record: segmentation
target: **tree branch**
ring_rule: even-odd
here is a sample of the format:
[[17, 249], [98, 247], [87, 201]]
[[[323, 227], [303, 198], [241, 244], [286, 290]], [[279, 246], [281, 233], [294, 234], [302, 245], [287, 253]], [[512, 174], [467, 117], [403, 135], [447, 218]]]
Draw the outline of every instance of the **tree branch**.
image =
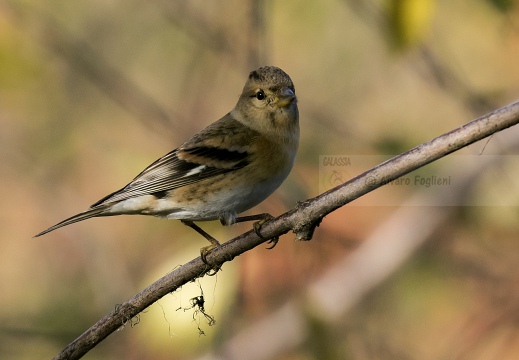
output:
[[[492, 156], [482, 158], [478, 163], [469, 162], [461, 166], [442, 168], [444, 174], [456, 174], [457, 182], [440, 192], [424, 189], [417, 191], [367, 236], [357, 248], [332, 265], [320, 276], [307, 285], [306, 289], [299, 289], [297, 296], [261, 318], [243, 328], [202, 355], [193, 358], [197, 360], [267, 360], [317, 341], [317, 347], [324, 346], [316, 333], [323, 329], [331, 329], [335, 332], [345, 330], [350, 326], [345, 318], [363, 298], [398, 270], [411, 255], [426, 242], [434, 239], [433, 234], [456, 216], [461, 208], [457, 206], [445, 206], [445, 204], [466, 204], [481, 177], [503, 166], [507, 156], [502, 156], [497, 159]], [[508, 136], [500, 138], [500, 150], [504, 152], [518, 151], [519, 143], [510, 131]], [[456, 350], [455, 354], [459, 353], [460, 341], [456, 338]], [[478, 313], [478, 321], [485, 321], [485, 316]], [[503, 312], [515, 310], [505, 306]], [[471, 333], [465, 328], [460, 333]], [[477, 337], [471, 344], [482, 338]], [[429, 206], [416, 206], [423, 203]]]
[[[264, 240], [251, 230], [223, 244], [207, 256], [208, 263], [218, 266], [272, 238], [286, 233], [292, 229], [298, 240], [310, 240], [315, 228], [326, 215], [367, 193], [427, 164], [488, 136], [519, 123], [519, 101], [494, 111], [467, 124], [388, 160], [343, 184], [316, 197], [300, 203], [293, 209], [265, 223], [261, 229]], [[109, 335], [125, 324], [156, 301], [187, 283], [206, 274], [211, 269], [198, 257], [166, 275], [109, 313], [62, 350], [54, 359], [79, 359]]]

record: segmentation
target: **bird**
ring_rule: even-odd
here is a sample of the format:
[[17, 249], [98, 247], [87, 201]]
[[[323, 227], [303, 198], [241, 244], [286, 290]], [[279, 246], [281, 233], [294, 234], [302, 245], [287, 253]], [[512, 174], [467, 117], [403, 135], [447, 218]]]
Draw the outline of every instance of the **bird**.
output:
[[[252, 227], [261, 238], [260, 228], [265, 222], [273, 217], [267, 213], [240, 217], [236, 215], [255, 207], [273, 193], [287, 177], [293, 167], [299, 144], [299, 115], [294, 85], [289, 75], [279, 68], [272, 66], [263, 66], [250, 73], [235, 107], [228, 113], [193, 136], [184, 143], [148, 166], [123, 188], [104, 197], [82, 212], [68, 218], [35, 235], [39, 237], [64, 226], [95, 217], [129, 214], [148, 215], [177, 220], [192, 228], [211, 243], [200, 249], [201, 257], [206, 263], [206, 255], [221, 244], [217, 240], [198, 226], [195, 222], [218, 220], [226, 227], [238, 222], [258, 220]], [[279, 238], [270, 239], [274, 248]]]

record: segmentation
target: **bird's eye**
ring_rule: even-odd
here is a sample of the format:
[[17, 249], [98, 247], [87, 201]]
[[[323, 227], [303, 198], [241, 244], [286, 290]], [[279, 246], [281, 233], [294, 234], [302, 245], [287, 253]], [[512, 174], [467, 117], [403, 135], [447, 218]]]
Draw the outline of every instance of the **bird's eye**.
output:
[[259, 100], [264, 100], [265, 98], [266, 97], [264, 92], [262, 91], [264, 90], [259, 90], [255, 95], [255, 97]]

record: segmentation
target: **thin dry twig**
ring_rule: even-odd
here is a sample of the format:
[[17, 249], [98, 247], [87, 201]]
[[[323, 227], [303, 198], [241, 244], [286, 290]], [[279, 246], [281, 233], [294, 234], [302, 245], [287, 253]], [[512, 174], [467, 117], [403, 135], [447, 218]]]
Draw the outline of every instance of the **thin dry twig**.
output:
[[[463, 126], [420, 145], [377, 166], [343, 184], [316, 197], [300, 203], [293, 209], [265, 223], [261, 230], [263, 239], [251, 230], [225, 243], [207, 256], [207, 261], [216, 267], [272, 238], [286, 233], [291, 230], [296, 234], [296, 238], [302, 240], [310, 240], [315, 228], [326, 215], [365, 194], [427, 164], [488, 136], [519, 123], [519, 102], [516, 102], [479, 118]], [[211, 269], [198, 257], [166, 275], [118, 307], [95, 324], [62, 350], [54, 359], [79, 359], [104, 339], [159, 299], [191, 281], [206, 274]]]

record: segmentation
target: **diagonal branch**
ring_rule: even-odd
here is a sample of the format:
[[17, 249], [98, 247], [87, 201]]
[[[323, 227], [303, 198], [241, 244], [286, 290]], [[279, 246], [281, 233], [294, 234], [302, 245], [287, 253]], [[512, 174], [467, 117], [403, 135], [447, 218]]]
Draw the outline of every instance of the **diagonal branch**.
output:
[[[367, 193], [427, 164], [486, 137], [519, 123], [519, 101], [512, 104], [494, 111], [467, 124], [388, 160], [343, 184], [316, 197], [300, 203], [293, 209], [265, 223], [261, 229], [264, 240], [251, 230], [225, 243], [207, 256], [207, 261], [216, 267], [272, 238], [286, 233], [292, 230], [298, 240], [310, 240], [315, 228], [326, 215]], [[199, 257], [166, 275], [118, 307], [95, 324], [62, 350], [54, 359], [78, 359], [111, 334], [159, 299], [191, 281], [206, 274], [210, 270]]]
[[[319, 333], [324, 329], [333, 329], [334, 334], [349, 327], [346, 317], [363, 298], [386, 280], [400, 268], [404, 262], [408, 261], [412, 254], [426, 242], [434, 239], [433, 233], [455, 218], [460, 209], [456, 206], [445, 206], [445, 204], [466, 204], [469, 197], [473, 195], [475, 185], [483, 175], [503, 166], [507, 156], [493, 157], [483, 157], [476, 163], [469, 162], [464, 165], [453, 168], [446, 167], [441, 171], [445, 174], [452, 174], [456, 172], [457, 183], [440, 192], [425, 190], [417, 191], [363, 239], [357, 248], [326, 269], [324, 273], [307, 285], [306, 289], [300, 289], [295, 297], [260, 319], [255, 320], [203, 354], [193, 358], [199, 360], [237, 360], [241, 359], [256, 360], [276, 359], [279, 354], [285, 354], [312, 343], [319, 343], [309, 346], [320, 348], [328, 345]], [[515, 152], [519, 149], [519, 143], [511, 130], [507, 136], [500, 137], [500, 152], [506, 153]], [[481, 330], [476, 337], [467, 328], [474, 323], [473, 318], [460, 333], [470, 334], [469, 346], [464, 346], [465, 351], [481, 339]], [[451, 344], [448, 353], [460, 354], [460, 337], [455, 337], [456, 341]], [[479, 322], [486, 321], [496, 325], [495, 313], [489, 321], [478, 312], [477, 317]], [[513, 311], [505, 303], [501, 313]], [[383, 358], [409, 358], [400, 356], [389, 356]], [[496, 326], [490, 326], [486, 328], [496, 331]], [[500, 312], [498, 319], [503, 319]], [[452, 352], [454, 344], [456, 351]], [[416, 206], [422, 204], [428, 206]]]

